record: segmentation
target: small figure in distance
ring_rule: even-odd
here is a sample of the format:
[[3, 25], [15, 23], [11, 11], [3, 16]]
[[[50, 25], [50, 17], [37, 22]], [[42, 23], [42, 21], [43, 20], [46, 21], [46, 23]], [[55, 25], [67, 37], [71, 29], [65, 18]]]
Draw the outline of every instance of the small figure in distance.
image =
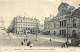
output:
[[50, 38], [50, 43], [52, 41]]
[[29, 41], [27, 44], [27, 46], [30, 46], [31, 42]]
[[22, 47], [23, 46], [23, 42], [21, 42]]

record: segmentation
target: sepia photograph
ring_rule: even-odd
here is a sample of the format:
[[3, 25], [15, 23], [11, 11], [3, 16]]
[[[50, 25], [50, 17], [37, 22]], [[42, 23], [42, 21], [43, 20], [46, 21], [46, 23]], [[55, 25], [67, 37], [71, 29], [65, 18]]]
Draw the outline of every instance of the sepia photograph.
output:
[[18, 51], [22, 51], [20, 52], [25, 51], [23, 52], [28, 51], [50, 51], [48, 52], [54, 51], [54, 52], [62, 50], [61, 52], [64, 52], [64, 48], [65, 50], [69, 50], [65, 52], [71, 51], [73, 52], [77, 52], [74, 50], [77, 50], [79, 52], [80, 46], [80, 0], [0, 0], [0, 52], [11, 52], [12, 49], [13, 52]]

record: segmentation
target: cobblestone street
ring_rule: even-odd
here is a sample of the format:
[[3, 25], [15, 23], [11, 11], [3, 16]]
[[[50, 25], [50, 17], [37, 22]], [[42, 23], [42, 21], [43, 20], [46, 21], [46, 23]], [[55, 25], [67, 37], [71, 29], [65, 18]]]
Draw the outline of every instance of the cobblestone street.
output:
[[[30, 43], [32, 43], [34, 47], [61, 47], [62, 45], [66, 40], [66, 38], [63, 38], [55, 36], [49, 35], [51, 36], [47, 35], [44, 35], [38, 34], [38, 40], [36, 42], [36, 35], [31, 34], [27, 34], [27, 37], [28, 41], [23, 43], [25, 44], [23, 46], [27, 46], [27, 42], [30, 41], [32, 42]], [[25, 37], [26, 39], [26, 35], [22, 35], [16, 34], [18, 35], [14, 34], [15, 35], [11, 34], [10, 35], [6, 34], [3, 34], [5, 35], [1, 34], [0, 37], [0, 44], [1, 42], [0, 46], [8, 46], [13, 47], [22, 46], [21, 44], [22, 40], [23, 42]], [[51, 38], [51, 43], [50, 41]]]

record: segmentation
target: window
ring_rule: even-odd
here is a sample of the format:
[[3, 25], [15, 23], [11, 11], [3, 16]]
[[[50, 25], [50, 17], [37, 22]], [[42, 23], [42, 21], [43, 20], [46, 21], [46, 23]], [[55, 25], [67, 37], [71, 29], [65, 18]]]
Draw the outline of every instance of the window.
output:
[[62, 22], [62, 28], [63, 26], [63, 20]]
[[61, 26], [61, 20], [60, 22], [60, 28]]
[[73, 27], [76, 27], [76, 21], [77, 20], [73, 19]]
[[64, 27], [66, 27], [66, 20], [64, 20]]
[[60, 36], [61, 34], [61, 29], [60, 31]]
[[63, 37], [63, 33], [64, 33], [62, 29], [62, 35]]
[[64, 31], [64, 36], [66, 36], [66, 28]]
[[62, 9], [62, 14], [66, 14], [66, 10], [64, 9]]

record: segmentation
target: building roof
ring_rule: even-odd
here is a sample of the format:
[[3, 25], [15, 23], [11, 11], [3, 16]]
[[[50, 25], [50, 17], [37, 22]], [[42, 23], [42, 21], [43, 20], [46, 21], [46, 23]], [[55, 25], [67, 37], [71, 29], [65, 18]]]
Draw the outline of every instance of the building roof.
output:
[[79, 17], [80, 19], [80, 7], [75, 10], [74, 11], [71, 16], [74, 17]]

